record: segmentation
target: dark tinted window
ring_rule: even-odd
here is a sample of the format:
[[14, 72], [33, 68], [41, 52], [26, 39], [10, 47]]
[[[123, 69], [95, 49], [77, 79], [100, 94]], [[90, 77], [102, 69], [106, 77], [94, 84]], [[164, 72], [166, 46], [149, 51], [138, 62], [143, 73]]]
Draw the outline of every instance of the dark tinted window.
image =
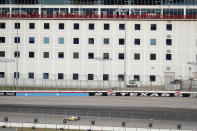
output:
[[166, 45], [172, 45], [172, 39], [166, 39]]
[[60, 80], [64, 79], [64, 74], [62, 73], [58, 73], [58, 79]]
[[49, 52], [43, 52], [43, 58], [49, 58]]
[[157, 25], [155, 24], [151, 24], [151, 30], [157, 30]]
[[124, 81], [124, 75], [120, 74], [118, 76], [118, 81]]
[[150, 60], [156, 60], [156, 54], [150, 54]]
[[88, 80], [94, 80], [94, 75], [92, 74], [88, 74]]
[[14, 78], [20, 78], [20, 73], [18, 72], [14, 72]]
[[20, 55], [20, 51], [15, 51], [14, 54], [15, 59], [17, 56], [19, 59]]
[[73, 52], [73, 59], [78, 59], [79, 57], [79, 53], [77, 52]]
[[74, 23], [74, 30], [79, 30], [79, 23]]
[[5, 23], [0, 23], [0, 29], [5, 29]]
[[50, 24], [48, 23], [44, 23], [44, 29], [49, 29], [50, 28]]
[[5, 72], [0, 72], [0, 78], [5, 78]]
[[150, 75], [150, 81], [155, 81], [156, 80], [156, 76], [154, 75]]
[[89, 30], [94, 30], [94, 24], [92, 23], [90, 24], [89, 25]]
[[125, 30], [125, 24], [119, 24], [119, 30]]
[[29, 43], [35, 43], [35, 38], [33, 37], [29, 37]]
[[35, 29], [35, 23], [29, 23], [29, 29]]
[[73, 44], [79, 44], [79, 38], [73, 38]]
[[29, 58], [34, 58], [34, 52], [29, 52]]
[[166, 54], [166, 60], [172, 60], [172, 54]]
[[58, 58], [64, 58], [64, 52], [58, 52]]
[[20, 29], [20, 23], [15, 23], [15, 29]]
[[140, 30], [141, 29], [140, 24], [135, 24], [135, 30]]
[[169, 31], [173, 30], [172, 29], [172, 24], [167, 24], [166, 26], [166, 30]]
[[104, 24], [104, 30], [109, 30], [110, 29], [110, 25], [108, 24]]
[[140, 81], [140, 76], [138, 75], [134, 75], [134, 80], [136, 81]]
[[59, 29], [64, 29], [64, 23], [59, 23]]
[[34, 79], [34, 73], [30, 72], [29, 74], [28, 72], [28, 78], [30, 79]]
[[120, 60], [124, 60], [124, 53], [119, 53], [119, 58]]
[[109, 79], [109, 74], [103, 74], [103, 81], [108, 81]]
[[109, 53], [103, 53], [103, 59], [109, 59]]
[[89, 38], [88, 40], [88, 44], [94, 44], [94, 38]]
[[0, 43], [5, 43], [5, 37], [0, 37]]
[[43, 79], [49, 79], [49, 73], [43, 73]]
[[94, 59], [94, 53], [88, 53], [88, 59]]
[[73, 76], [73, 80], [78, 80], [79, 79], [79, 75], [76, 73], [74, 73]]
[[125, 43], [125, 39], [119, 39], [119, 45], [124, 45]]
[[136, 45], [140, 45], [140, 39], [134, 39], [134, 44]]
[[0, 57], [5, 57], [5, 51], [0, 51]]
[[135, 53], [134, 56], [134, 60], [140, 60], [140, 54], [139, 53]]
[[15, 43], [20, 43], [20, 37], [15, 37], [14, 40]]

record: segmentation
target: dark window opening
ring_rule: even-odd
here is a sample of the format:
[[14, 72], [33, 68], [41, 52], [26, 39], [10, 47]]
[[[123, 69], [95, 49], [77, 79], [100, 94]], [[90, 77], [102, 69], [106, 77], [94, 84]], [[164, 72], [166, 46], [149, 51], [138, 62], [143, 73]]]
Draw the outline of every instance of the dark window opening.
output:
[[156, 60], [156, 54], [150, 54], [150, 60]]
[[151, 30], [157, 30], [157, 25], [155, 24], [151, 24]]
[[125, 39], [119, 39], [119, 45], [124, 45], [125, 43]]
[[110, 25], [108, 24], [104, 24], [104, 30], [109, 30], [110, 29]]
[[166, 60], [172, 60], [172, 54], [166, 54]]
[[49, 29], [50, 27], [49, 23], [44, 23], [44, 29]]
[[124, 53], [119, 53], [119, 60], [124, 60]]
[[64, 23], [59, 23], [59, 29], [64, 29]]
[[74, 30], [79, 30], [79, 23], [74, 23]]
[[29, 23], [29, 29], [35, 29], [35, 23]]
[[64, 52], [58, 52], [58, 58], [59, 58], [63, 59], [64, 57]]
[[125, 30], [125, 24], [119, 24], [119, 30]]
[[29, 80], [30, 79], [34, 79], [34, 73], [33, 72], [29, 72], [28, 75]]
[[140, 45], [140, 39], [134, 39], [134, 44], [136, 45]]
[[79, 74], [75, 73], [73, 75], [73, 80], [78, 80], [79, 78]]
[[88, 80], [94, 80], [94, 74], [88, 74]]
[[135, 30], [140, 30], [141, 28], [140, 24], [135, 24]]
[[73, 38], [73, 44], [79, 44], [79, 38]]
[[58, 79], [60, 80], [64, 79], [64, 74], [62, 73], [58, 73]]
[[169, 31], [173, 30], [172, 29], [172, 24], [167, 24], [166, 26], [166, 30]]
[[89, 25], [89, 30], [94, 30], [94, 24], [92, 23], [90, 24]]
[[156, 76], [154, 75], [150, 75], [150, 81], [152, 82], [156, 81]]
[[109, 74], [103, 74], [103, 81], [108, 81], [109, 79]]
[[29, 52], [29, 58], [34, 58], [34, 52]]
[[14, 57], [17, 58], [21, 57], [20, 56], [20, 51], [15, 51], [14, 53]]
[[88, 59], [94, 59], [94, 53], [88, 53]]
[[0, 29], [5, 29], [5, 23], [0, 23]]
[[5, 43], [5, 37], [0, 37], [0, 43]]
[[15, 29], [20, 29], [20, 23], [15, 23]]

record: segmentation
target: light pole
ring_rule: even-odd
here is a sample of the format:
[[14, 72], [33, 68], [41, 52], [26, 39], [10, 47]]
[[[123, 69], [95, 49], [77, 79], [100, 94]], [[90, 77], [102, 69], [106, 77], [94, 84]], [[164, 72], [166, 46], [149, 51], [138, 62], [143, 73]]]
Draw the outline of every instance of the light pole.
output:
[[104, 62], [107, 61], [111, 61], [112, 59], [111, 58], [107, 59], [105, 59], [102, 57], [96, 57], [95, 60], [102, 61], [102, 63], [103, 69], [102, 67], [103, 71], [102, 71], [104, 75], [105, 72], [105, 66]]
[[[192, 79], [192, 74], [190, 74], [191, 76], [190, 81], [191, 79], [191, 81], [189, 88], [189, 92], [192, 87], [192, 83], [193, 77]], [[197, 61], [193, 61], [195, 62], [189, 62], [186, 64], [193, 65], [197, 65]], [[190, 68], [190, 70], [191, 70], [191, 69]]]
[[0, 62], [5, 63], [5, 74], [4, 75], [6, 79], [8, 75], [6, 74], [8, 74], [7, 69], [7, 63], [15, 62], [16, 61], [12, 58], [3, 58], [5, 59], [0, 59]]

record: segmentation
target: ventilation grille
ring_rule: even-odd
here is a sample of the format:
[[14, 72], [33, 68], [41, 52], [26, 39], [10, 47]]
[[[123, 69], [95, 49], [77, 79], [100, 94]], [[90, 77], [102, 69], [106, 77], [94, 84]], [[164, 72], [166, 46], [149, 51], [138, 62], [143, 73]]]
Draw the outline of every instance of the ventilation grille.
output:
[[167, 53], [171, 53], [171, 50], [167, 50]]
[[171, 35], [167, 35], [167, 38], [171, 38]]
[[170, 71], [171, 68], [170, 67], [166, 67], [166, 70], [169, 71]]

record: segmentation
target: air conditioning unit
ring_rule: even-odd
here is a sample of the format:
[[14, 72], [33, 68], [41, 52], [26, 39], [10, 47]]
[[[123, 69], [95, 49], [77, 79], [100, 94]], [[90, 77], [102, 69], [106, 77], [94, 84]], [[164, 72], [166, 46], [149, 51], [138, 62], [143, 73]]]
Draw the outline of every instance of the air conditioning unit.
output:
[[171, 53], [171, 50], [168, 50], [165, 52], [170, 53]]
[[169, 71], [170, 71], [171, 68], [170, 67], [166, 67], [166, 70]]
[[171, 35], [167, 35], [167, 38], [171, 38]]

